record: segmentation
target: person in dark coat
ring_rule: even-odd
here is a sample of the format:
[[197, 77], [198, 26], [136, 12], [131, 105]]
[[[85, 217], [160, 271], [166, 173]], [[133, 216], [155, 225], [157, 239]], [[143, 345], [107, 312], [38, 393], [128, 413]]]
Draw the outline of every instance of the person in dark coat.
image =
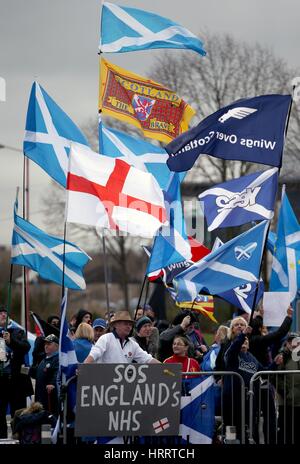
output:
[[[196, 320], [195, 316], [189, 311], [183, 311], [178, 313], [173, 320], [171, 327], [160, 333], [159, 342], [158, 355], [158, 359], [161, 361], [173, 355], [172, 345], [175, 335], [186, 335], [187, 331]], [[190, 347], [189, 354], [190, 357], [193, 357], [194, 353], [192, 347]]]
[[51, 334], [45, 338], [45, 350], [46, 356], [40, 363], [37, 368], [36, 373], [35, 400], [43, 405], [44, 409], [53, 415], [58, 416], [58, 403], [57, 380], [59, 365], [59, 352], [58, 354], [59, 340], [55, 335]]
[[[281, 325], [278, 329], [270, 332], [263, 332], [264, 328], [263, 321], [263, 309], [260, 310], [260, 316], [256, 317], [255, 321], [256, 323], [253, 329], [249, 342], [249, 350], [266, 369], [272, 361], [271, 349], [272, 345], [276, 345], [280, 346], [281, 340], [286, 336], [290, 329], [292, 322], [293, 310], [291, 306], [287, 310], [287, 315]], [[264, 388], [261, 388], [261, 411], [264, 419], [263, 424], [265, 443], [270, 444], [276, 444], [277, 426], [275, 400], [275, 390], [268, 384], [268, 380], [263, 380], [265, 384]]]
[[10, 408], [11, 417], [16, 410], [26, 407], [26, 397], [31, 395], [33, 391], [30, 377], [21, 373], [21, 367], [24, 362], [24, 358], [30, 349], [30, 344], [27, 339], [24, 331], [18, 327], [14, 326], [7, 316], [7, 309], [1, 305], [0, 310], [0, 396], [0, 438], [7, 438], [7, 430], [6, 415], [8, 404]]

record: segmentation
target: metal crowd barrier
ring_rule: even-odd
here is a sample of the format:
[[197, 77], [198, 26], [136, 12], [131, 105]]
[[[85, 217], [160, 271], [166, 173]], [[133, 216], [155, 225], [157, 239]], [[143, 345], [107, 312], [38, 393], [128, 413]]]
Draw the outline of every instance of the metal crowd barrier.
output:
[[[300, 370], [296, 370], [282, 371], [276, 370], [274, 371], [260, 371], [254, 374], [251, 379], [248, 393], [249, 397], [249, 443], [254, 444], [295, 444], [295, 430], [300, 430], [300, 407], [295, 406], [295, 391], [294, 376], [300, 374]], [[287, 376], [292, 376], [291, 383], [291, 391], [287, 391]], [[263, 431], [261, 426], [263, 422]]]

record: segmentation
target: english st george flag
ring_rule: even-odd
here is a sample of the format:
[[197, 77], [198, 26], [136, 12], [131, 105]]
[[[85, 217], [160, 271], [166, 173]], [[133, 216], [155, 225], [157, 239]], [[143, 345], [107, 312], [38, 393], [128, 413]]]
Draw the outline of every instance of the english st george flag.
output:
[[67, 184], [67, 222], [73, 222], [106, 228], [115, 229], [134, 235], [146, 237], [152, 237], [155, 233], [166, 222], [166, 213], [163, 193], [156, 180], [150, 173], [141, 171], [131, 166], [121, 159], [115, 159], [98, 154], [89, 149], [72, 143], [70, 154], [70, 160]]

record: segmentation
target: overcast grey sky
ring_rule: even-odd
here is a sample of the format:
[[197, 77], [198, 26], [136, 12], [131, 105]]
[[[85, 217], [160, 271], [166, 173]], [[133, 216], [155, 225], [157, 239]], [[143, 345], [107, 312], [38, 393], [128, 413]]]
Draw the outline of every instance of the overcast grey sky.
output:
[[[83, 125], [90, 118], [97, 118], [98, 80], [98, 59], [99, 21], [101, 4], [100, 0], [0, 0], [0, 76], [6, 80], [6, 102], [0, 102], [0, 144], [7, 145], [22, 149], [22, 145], [29, 94], [33, 80], [37, 80], [72, 119], [77, 125]], [[299, 30], [300, 6], [299, 0], [146, 0], [110, 0], [114, 3], [143, 9], [170, 18], [196, 33], [202, 30], [230, 33], [236, 38], [249, 43], [257, 42], [272, 49], [276, 55], [285, 59], [290, 66], [299, 68], [299, 50], [300, 34]], [[23, 154], [6, 149], [0, 149], [0, 245], [10, 244], [12, 227], [12, 209], [17, 185], [22, 186]], [[49, 177], [37, 166], [30, 161], [31, 222], [47, 230], [43, 215], [37, 212], [43, 210], [42, 196], [50, 182]], [[145, 75], [154, 56], [164, 51], [146, 51], [130, 53], [106, 55], [109, 60], [126, 68]], [[201, 59], [195, 52], [195, 59]]]

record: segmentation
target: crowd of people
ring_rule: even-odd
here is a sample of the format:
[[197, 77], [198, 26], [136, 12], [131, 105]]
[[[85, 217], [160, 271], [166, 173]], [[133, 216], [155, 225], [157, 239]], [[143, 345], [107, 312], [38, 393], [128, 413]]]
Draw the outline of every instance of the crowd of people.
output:
[[[269, 331], [263, 322], [263, 308], [256, 311], [249, 325], [249, 314], [244, 312], [216, 329], [213, 345], [209, 346], [200, 330], [197, 314], [188, 310], [180, 310], [170, 324], [159, 320], [150, 305], [137, 309], [132, 316], [129, 311], [119, 311], [105, 314], [105, 318], [97, 317], [93, 319], [93, 315], [88, 311], [81, 309], [69, 320], [69, 335], [73, 341], [78, 363], [178, 363], [182, 365], [183, 378], [188, 378], [201, 372], [237, 372], [242, 378], [248, 391], [251, 377], [258, 371], [271, 370], [300, 370], [300, 364], [292, 356], [292, 351], [300, 345], [300, 339], [297, 333], [290, 332], [293, 314], [292, 308], [288, 307], [286, 317], [279, 328]], [[47, 422], [53, 424], [53, 420], [59, 415], [58, 373], [59, 369], [59, 340], [57, 335], [60, 323], [59, 316], [50, 316], [47, 321], [53, 328], [54, 333], [36, 338], [28, 376], [23, 370], [26, 356], [31, 348], [23, 330], [9, 319], [5, 306], [0, 306], [0, 313], [0, 438], [7, 438], [6, 416], [9, 409], [16, 431], [22, 430], [22, 423], [28, 424], [29, 416], [34, 426]], [[263, 417], [263, 431], [267, 443], [289, 443], [300, 431], [300, 377], [296, 377], [273, 381], [271, 377], [267, 379], [254, 408], [254, 439], [258, 443], [259, 422]], [[216, 376], [215, 415], [221, 414], [223, 425], [236, 426], [237, 439], [241, 439], [241, 391], [239, 379], [228, 375]], [[28, 409], [26, 399], [34, 395], [34, 402]], [[249, 426], [248, 407], [246, 407], [246, 426]]]

